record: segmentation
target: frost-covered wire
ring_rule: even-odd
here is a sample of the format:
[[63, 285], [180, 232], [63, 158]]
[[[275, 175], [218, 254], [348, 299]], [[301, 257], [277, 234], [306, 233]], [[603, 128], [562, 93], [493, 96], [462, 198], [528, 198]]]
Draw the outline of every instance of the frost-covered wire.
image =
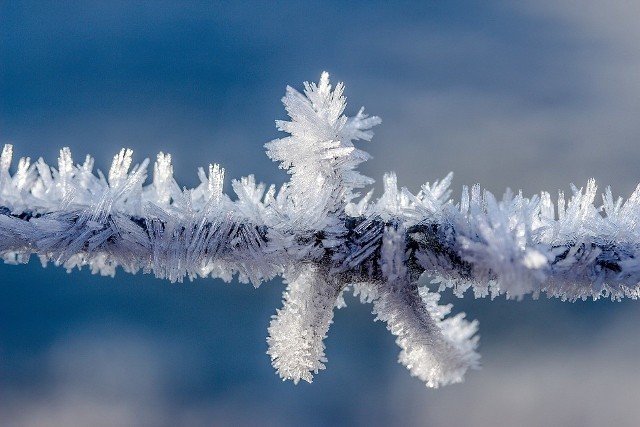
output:
[[[145, 185], [148, 160], [132, 167], [132, 151], [124, 149], [116, 155], [107, 176], [93, 173], [93, 158], [76, 165], [68, 149], [61, 149], [57, 170], [41, 160], [21, 159], [11, 174], [12, 147], [6, 144], [0, 158], [0, 254], [7, 263], [26, 263], [32, 254], [69, 270], [86, 265], [95, 273], [113, 275], [117, 266], [130, 273], [141, 271], [174, 281], [198, 277], [238, 278], [257, 286], [263, 281], [281, 275], [287, 284], [282, 308], [272, 318], [267, 341], [272, 364], [283, 379], [310, 381], [326, 364], [324, 340], [332, 321], [334, 308], [344, 306], [343, 292], [352, 290], [364, 302], [372, 303], [376, 319], [386, 323], [401, 349], [399, 361], [430, 387], [461, 381], [467, 369], [478, 366], [476, 321], [468, 322], [462, 313], [449, 317], [451, 305], [439, 305], [440, 291], [450, 287], [460, 297], [470, 288], [476, 297], [502, 295], [512, 298], [543, 293], [569, 300], [591, 297], [638, 298], [640, 291], [640, 187], [626, 202], [615, 200], [607, 187], [601, 208], [594, 205], [597, 191], [593, 180], [583, 189], [572, 187], [571, 198], [560, 193], [556, 207], [547, 192], [530, 198], [507, 192], [500, 201], [477, 185], [463, 190], [459, 203], [450, 199], [451, 174], [435, 184], [426, 183], [417, 194], [398, 187], [394, 173], [384, 175], [384, 194], [375, 202], [371, 192], [361, 198], [357, 191], [373, 182], [355, 169], [370, 156], [353, 145], [358, 140], [369, 141], [380, 119], [360, 112], [354, 117], [344, 116], [343, 84], [332, 88], [325, 72], [318, 83], [305, 83], [304, 94], [288, 87], [283, 101], [291, 119], [276, 123], [289, 136], [266, 143], [267, 154], [292, 176], [279, 190], [255, 182], [253, 175], [232, 181], [233, 199], [223, 192], [224, 169], [217, 165], [198, 170], [199, 186], [181, 190], [174, 179], [170, 155], [158, 154], [150, 184]], [[423, 275], [441, 286], [435, 291], [418, 285]]]

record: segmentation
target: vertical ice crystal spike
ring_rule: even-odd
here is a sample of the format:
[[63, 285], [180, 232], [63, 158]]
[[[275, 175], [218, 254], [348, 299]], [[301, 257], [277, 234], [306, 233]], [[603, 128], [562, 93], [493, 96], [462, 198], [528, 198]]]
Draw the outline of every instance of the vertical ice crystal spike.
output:
[[15, 188], [19, 191], [28, 191], [33, 184], [33, 182], [36, 178], [34, 171], [34, 167], [31, 165], [29, 156], [26, 158], [21, 158], [18, 164], [18, 167], [16, 173], [13, 177], [13, 184]]
[[4, 144], [2, 152], [0, 156], [0, 172], [3, 174], [8, 174], [13, 154], [13, 144]]
[[219, 201], [222, 196], [223, 192], [223, 188], [224, 178], [225, 169], [221, 167], [217, 164], [210, 164], [209, 167], [208, 186], [208, 190], [209, 198], [217, 202]]
[[131, 149], [127, 149], [123, 148], [114, 158], [108, 175], [109, 183], [112, 188], [118, 187], [126, 178], [130, 167], [132, 162], [132, 158], [133, 152]]
[[3, 148], [2, 152], [0, 156], [0, 191], [2, 191], [4, 187], [7, 183], [10, 177], [9, 171], [11, 164], [13, 153], [13, 146], [10, 144], [5, 144]]
[[69, 147], [64, 147], [60, 152], [58, 163], [59, 185], [62, 199], [66, 199], [71, 196], [72, 186], [71, 188], [74, 171], [73, 161]]
[[12, 179], [10, 173], [10, 169], [13, 153], [13, 146], [7, 143], [3, 148], [0, 158], [0, 196], [7, 201], [0, 204], [6, 206], [4, 207], [12, 211], [15, 207], [15, 195], [11, 183]]
[[154, 187], [156, 194], [156, 199], [158, 203], [166, 205], [171, 201], [172, 191], [175, 185], [173, 177], [173, 167], [171, 163], [171, 155], [160, 152], [157, 156], [157, 159], [154, 165], [153, 187]]

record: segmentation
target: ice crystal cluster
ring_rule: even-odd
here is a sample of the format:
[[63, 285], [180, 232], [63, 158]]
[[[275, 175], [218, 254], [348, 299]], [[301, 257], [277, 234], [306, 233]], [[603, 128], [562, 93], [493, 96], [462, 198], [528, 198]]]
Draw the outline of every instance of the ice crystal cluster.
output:
[[[5, 145], [0, 161], [0, 254], [6, 263], [25, 263], [33, 253], [43, 261], [70, 269], [86, 265], [94, 272], [113, 276], [117, 266], [130, 273], [141, 271], [174, 281], [198, 277], [217, 277], [229, 281], [236, 273], [240, 280], [258, 285], [263, 281], [281, 275], [287, 285], [283, 303], [271, 320], [267, 342], [272, 364], [283, 379], [310, 381], [326, 364], [324, 341], [336, 308], [344, 305], [343, 292], [353, 292], [363, 302], [372, 303], [376, 320], [384, 321], [401, 349], [399, 361], [430, 388], [461, 381], [466, 371], [478, 365], [476, 322], [466, 320], [464, 314], [450, 315], [451, 305], [439, 305], [440, 291], [450, 287], [460, 297], [469, 289], [477, 297], [505, 294], [509, 299], [542, 293], [570, 300], [590, 297], [637, 298], [640, 291], [640, 188], [624, 203], [605, 190], [602, 207], [595, 206], [596, 185], [590, 180], [585, 189], [573, 188], [569, 199], [560, 193], [556, 206], [547, 192], [530, 198], [507, 192], [500, 201], [477, 185], [463, 190], [459, 203], [450, 200], [451, 173], [440, 182], [424, 184], [417, 194], [398, 188], [394, 173], [383, 177], [384, 194], [374, 202], [370, 192], [362, 198], [358, 191], [374, 182], [355, 168], [370, 157], [353, 143], [370, 140], [380, 119], [359, 112], [353, 117], [346, 117], [342, 83], [333, 89], [325, 72], [318, 83], [305, 84], [304, 94], [288, 87], [283, 101], [291, 120], [276, 123], [289, 136], [266, 143], [267, 154], [292, 176], [280, 189], [256, 183], [253, 175], [232, 181], [233, 198], [223, 193], [224, 169], [215, 164], [198, 171], [200, 186], [182, 190], [174, 180], [170, 154], [158, 154], [150, 184], [146, 185], [148, 160], [132, 167], [132, 150], [123, 150], [116, 155], [107, 176], [93, 173], [93, 159], [88, 156], [82, 164], [75, 164], [68, 149], [61, 149], [57, 170], [41, 160], [21, 159], [11, 175], [12, 146]], [[420, 286], [426, 276], [439, 286]]]

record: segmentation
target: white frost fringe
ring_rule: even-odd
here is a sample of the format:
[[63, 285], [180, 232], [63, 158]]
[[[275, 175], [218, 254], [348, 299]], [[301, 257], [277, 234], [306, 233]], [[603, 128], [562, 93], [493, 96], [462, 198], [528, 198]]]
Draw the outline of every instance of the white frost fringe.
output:
[[625, 202], [614, 200], [610, 188], [605, 191], [602, 207], [595, 207], [596, 185], [590, 180], [585, 190], [573, 187], [569, 201], [560, 193], [556, 210], [548, 192], [529, 198], [507, 192], [501, 201], [479, 187], [464, 188], [459, 204], [450, 200], [451, 173], [440, 182], [425, 184], [417, 194], [398, 188], [394, 173], [384, 176], [384, 194], [373, 203], [370, 194], [359, 200], [357, 190], [373, 182], [355, 169], [370, 156], [354, 146], [353, 141], [372, 139], [371, 128], [381, 121], [360, 111], [354, 118], [343, 115], [346, 104], [341, 83], [332, 90], [327, 72], [322, 74], [319, 84], [305, 83], [304, 95], [289, 87], [283, 101], [292, 121], [277, 121], [278, 128], [290, 135], [266, 144], [267, 154], [292, 176], [280, 190], [256, 183], [252, 175], [232, 182], [235, 200], [223, 193], [224, 169], [217, 165], [197, 171], [201, 182], [196, 188], [181, 190], [174, 179], [170, 155], [160, 153], [154, 165], [152, 183], [145, 185], [148, 160], [132, 167], [132, 151], [124, 149], [116, 156], [107, 176], [93, 173], [92, 157], [75, 166], [68, 148], [62, 149], [56, 170], [40, 159], [34, 164], [23, 158], [11, 175], [12, 145], [5, 145], [0, 158], [0, 256], [8, 263], [26, 263], [31, 254], [70, 270], [87, 264], [94, 273], [113, 275], [117, 266], [128, 272], [152, 272], [158, 277], [180, 282], [186, 277], [218, 277], [228, 281], [237, 273], [241, 281], [255, 284], [280, 274], [288, 283], [283, 305], [269, 326], [268, 352], [279, 375], [284, 379], [308, 381], [325, 366], [324, 339], [332, 320], [334, 307], [343, 305], [342, 293], [350, 288], [366, 302], [373, 302], [375, 318], [385, 321], [401, 349], [400, 362], [430, 387], [462, 381], [466, 370], [478, 366], [476, 322], [465, 321], [463, 313], [447, 318], [451, 307], [438, 305], [439, 294], [417, 286], [421, 274], [431, 275], [441, 288], [450, 287], [460, 296], [471, 287], [476, 296], [504, 294], [510, 298], [543, 293], [569, 300], [591, 297], [638, 298], [640, 277], [640, 188]]

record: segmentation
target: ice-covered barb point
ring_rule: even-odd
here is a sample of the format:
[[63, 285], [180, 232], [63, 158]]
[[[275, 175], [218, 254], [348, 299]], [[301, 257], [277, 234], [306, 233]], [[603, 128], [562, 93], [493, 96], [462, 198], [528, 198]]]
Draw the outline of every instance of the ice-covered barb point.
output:
[[[6, 144], [0, 157], [0, 256], [8, 263], [26, 263], [32, 254], [69, 270], [86, 265], [95, 273], [114, 275], [117, 266], [130, 273], [141, 271], [174, 281], [198, 277], [238, 278], [257, 286], [264, 280], [281, 275], [287, 285], [282, 308], [277, 310], [269, 326], [268, 353], [278, 374], [284, 379], [309, 381], [327, 364], [324, 341], [333, 318], [334, 308], [344, 306], [344, 291], [351, 291], [363, 302], [372, 303], [376, 320], [384, 321], [401, 349], [399, 361], [430, 388], [462, 381], [467, 370], [478, 365], [476, 321], [467, 321], [462, 313], [450, 317], [451, 305], [439, 305], [440, 292], [449, 287], [460, 297], [470, 288], [476, 297], [503, 295], [513, 298], [544, 293], [567, 300], [606, 297], [614, 299], [640, 297], [640, 186], [626, 202], [614, 198], [607, 187], [601, 207], [594, 206], [597, 190], [593, 180], [582, 190], [572, 186], [572, 196], [567, 199], [561, 192], [556, 206], [546, 191], [530, 198], [507, 191], [500, 201], [478, 185], [463, 188], [460, 202], [450, 200], [451, 173], [440, 182], [427, 183], [415, 194], [399, 186], [393, 172], [383, 178], [384, 192], [377, 201], [371, 201], [371, 192], [359, 199], [358, 191], [373, 182], [355, 169], [370, 156], [353, 143], [372, 139], [371, 128], [381, 122], [378, 117], [367, 117], [361, 109], [354, 117], [346, 117], [342, 83], [333, 89], [325, 72], [318, 83], [305, 84], [304, 94], [288, 87], [283, 101], [291, 120], [276, 123], [288, 136], [266, 143], [267, 154], [292, 176], [280, 190], [257, 183], [253, 175], [232, 181], [233, 198], [223, 193], [224, 169], [214, 164], [198, 169], [199, 186], [184, 190], [174, 181], [171, 155], [160, 153], [154, 165], [151, 184], [146, 185], [148, 159], [134, 166], [132, 151], [124, 149], [115, 156], [107, 177], [93, 174], [93, 159], [88, 156], [82, 164], [75, 164], [68, 148], [61, 149], [57, 170], [41, 160], [21, 159], [11, 174], [12, 147]], [[429, 278], [440, 287], [425, 286]]]
[[314, 83], [305, 83], [304, 95], [288, 86], [283, 102], [292, 121], [276, 121], [278, 129], [291, 135], [265, 144], [267, 154], [272, 160], [276, 161], [291, 174], [291, 178], [285, 190], [286, 205], [282, 206], [292, 221], [292, 226], [308, 230], [312, 229], [323, 230], [329, 225], [327, 221], [331, 217], [343, 212], [348, 202], [358, 195], [352, 191], [373, 183], [372, 179], [362, 175], [354, 169], [361, 163], [370, 158], [369, 154], [355, 147], [353, 142], [359, 140], [371, 140], [373, 133], [369, 130], [382, 121], [377, 117], [368, 117], [362, 108], [354, 118], [343, 115], [347, 102], [343, 94], [344, 86], [340, 82], [333, 91], [327, 73], [323, 72], [318, 86]]

